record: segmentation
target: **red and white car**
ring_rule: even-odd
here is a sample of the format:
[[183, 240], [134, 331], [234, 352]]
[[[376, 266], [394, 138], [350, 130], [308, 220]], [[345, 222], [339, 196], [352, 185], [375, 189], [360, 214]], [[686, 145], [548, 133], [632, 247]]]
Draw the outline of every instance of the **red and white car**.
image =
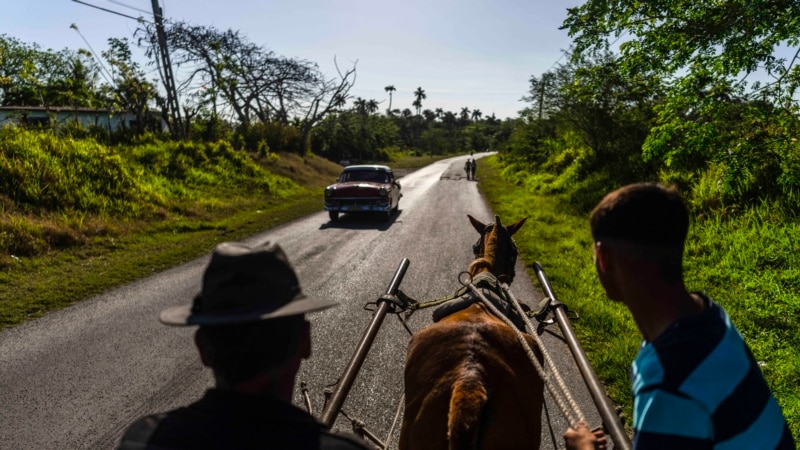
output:
[[390, 167], [382, 165], [353, 165], [344, 168], [337, 182], [325, 188], [325, 210], [329, 212], [330, 219], [335, 222], [341, 213], [366, 212], [383, 212], [388, 220], [398, 208], [401, 195], [401, 184], [396, 180]]

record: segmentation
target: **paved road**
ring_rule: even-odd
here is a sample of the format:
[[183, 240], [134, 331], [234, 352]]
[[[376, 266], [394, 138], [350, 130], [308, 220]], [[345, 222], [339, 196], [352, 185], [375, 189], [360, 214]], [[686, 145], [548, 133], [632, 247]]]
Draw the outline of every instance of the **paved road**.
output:
[[[212, 382], [209, 372], [201, 366], [192, 344], [192, 329], [161, 326], [156, 319], [160, 309], [189, 301], [199, 290], [199, 282], [207, 256], [85, 301], [0, 334], [0, 449], [113, 449], [124, 427], [140, 415], [172, 408], [195, 400]], [[486, 222], [493, 217], [478, 192], [477, 183], [464, 179], [464, 156], [435, 163], [400, 178], [404, 195], [398, 213], [391, 219], [342, 216], [335, 224], [324, 211], [250, 238], [254, 242], [269, 240], [280, 242], [295, 266], [306, 294], [339, 301], [340, 307], [309, 315], [312, 322], [313, 357], [302, 365], [295, 402], [302, 406], [299, 383], [307, 382], [315, 415], [321, 414], [324, 390], [341, 376], [373, 315], [363, 306], [383, 294], [403, 257], [411, 262], [400, 289], [420, 301], [443, 297], [459, 288], [456, 276], [472, 261], [471, 246], [477, 237], [466, 217], [468, 213]], [[343, 407], [346, 413], [364, 422], [368, 430], [383, 439], [387, 438], [401, 399], [404, 353], [410, 335], [396, 318], [388, 315]], [[600, 421], [567, 348], [553, 325], [542, 337], [592, 424]], [[542, 448], [559, 448], [566, 424], [547, 394]], [[521, 301], [534, 306], [541, 295], [525, 276], [524, 261], [519, 260], [513, 291]], [[415, 330], [430, 322], [429, 309], [414, 314], [409, 325]], [[334, 427], [350, 430], [349, 423], [340, 417]], [[503, 218], [507, 224], [519, 218]], [[390, 441], [396, 446], [396, 431]]]

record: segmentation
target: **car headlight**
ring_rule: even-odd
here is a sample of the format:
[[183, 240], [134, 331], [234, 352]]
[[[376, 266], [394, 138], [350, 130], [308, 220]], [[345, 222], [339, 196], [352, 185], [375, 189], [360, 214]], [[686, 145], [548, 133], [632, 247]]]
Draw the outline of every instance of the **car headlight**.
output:
[[388, 195], [388, 189], [384, 187], [380, 187], [382, 188], [379, 188], [379, 192], [380, 196], [385, 197]]
[[328, 197], [332, 195], [335, 189], [336, 188], [331, 187], [327, 187], [325, 190], [325, 196]]

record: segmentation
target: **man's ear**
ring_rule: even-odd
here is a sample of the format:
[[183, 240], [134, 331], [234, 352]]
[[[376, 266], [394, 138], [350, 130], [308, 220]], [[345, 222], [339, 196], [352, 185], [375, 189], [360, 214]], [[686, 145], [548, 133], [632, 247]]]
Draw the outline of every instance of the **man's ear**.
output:
[[211, 367], [210, 362], [207, 357], [205, 350], [202, 343], [203, 342], [201, 337], [202, 329], [203, 328], [199, 327], [198, 328], [194, 335], [194, 341], [201, 359], [203, 365], [207, 367]]
[[598, 241], [594, 243], [595, 264], [598, 270], [604, 273], [608, 271], [611, 267], [611, 248], [607, 245], [603, 245], [602, 241]]
[[310, 322], [305, 321], [301, 337], [300, 346], [300, 355], [302, 359], [306, 359], [310, 358], [311, 354], [311, 343], [310, 326]]

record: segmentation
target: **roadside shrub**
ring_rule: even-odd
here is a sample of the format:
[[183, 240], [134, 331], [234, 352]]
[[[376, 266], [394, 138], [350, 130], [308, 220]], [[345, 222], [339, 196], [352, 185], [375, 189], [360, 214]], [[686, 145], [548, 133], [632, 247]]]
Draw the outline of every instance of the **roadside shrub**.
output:
[[77, 209], [98, 213], [122, 213], [139, 194], [140, 188], [136, 180], [129, 172], [122, 158], [104, 146], [91, 139], [77, 140], [70, 138], [60, 138], [47, 131], [37, 132], [6, 129], [0, 132], [0, 190], [21, 208], [54, 210]]

